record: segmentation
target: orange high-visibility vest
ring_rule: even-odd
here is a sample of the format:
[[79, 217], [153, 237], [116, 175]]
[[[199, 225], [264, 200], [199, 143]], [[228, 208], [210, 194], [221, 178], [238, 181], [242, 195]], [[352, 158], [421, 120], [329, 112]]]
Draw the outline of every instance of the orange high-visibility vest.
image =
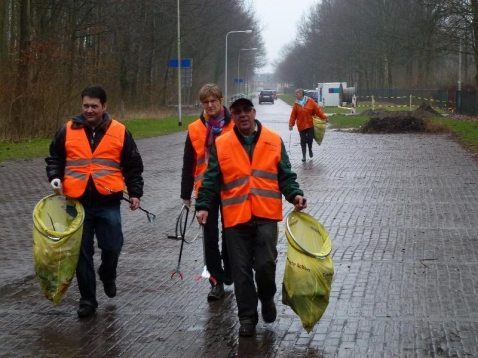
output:
[[279, 188], [278, 177], [278, 165], [281, 159], [281, 140], [278, 134], [262, 126], [261, 133], [254, 150], [251, 163], [248, 154], [234, 132], [227, 133], [216, 140], [217, 155], [223, 179], [223, 184], [221, 190], [221, 202], [223, 209], [224, 227], [228, 228], [249, 221], [253, 216], [280, 221], [282, 220], [282, 195]]
[[83, 129], [72, 129], [72, 121], [68, 122], [66, 128], [66, 138], [65, 142], [66, 154], [66, 161], [64, 177], [64, 194], [69, 197], [76, 198], [80, 197], [85, 191], [90, 176], [92, 176], [95, 186], [98, 192], [104, 195], [112, 194], [111, 191], [116, 192], [121, 192], [124, 188], [124, 182], [120, 162], [121, 152], [123, 147], [125, 134], [125, 126], [114, 119], [93, 154], [86, 134]]
[[[188, 126], [188, 130], [190, 139], [196, 154], [196, 159], [194, 171], [194, 187], [196, 198], [198, 194], [199, 189], [202, 184], [203, 175], [207, 168], [208, 163], [207, 163], [205, 155], [205, 140], [207, 128], [199, 118]], [[223, 126], [221, 133], [218, 135], [220, 136], [232, 130], [235, 124], [231, 121]]]

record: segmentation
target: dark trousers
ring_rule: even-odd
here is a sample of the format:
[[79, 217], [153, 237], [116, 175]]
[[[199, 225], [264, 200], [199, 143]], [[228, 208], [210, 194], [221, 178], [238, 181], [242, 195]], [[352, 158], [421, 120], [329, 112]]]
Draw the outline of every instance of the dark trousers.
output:
[[81, 297], [80, 304], [86, 304], [97, 308], [98, 304], [96, 298], [96, 276], [94, 268], [94, 236], [96, 235], [98, 246], [101, 250], [101, 262], [98, 272], [101, 281], [115, 280], [119, 256], [123, 245], [123, 235], [121, 227], [121, 222], [120, 205], [109, 205], [107, 206], [97, 206], [91, 207], [85, 206], [85, 217], [83, 225], [83, 233], [81, 247], [78, 264], [76, 270], [76, 274]]
[[[228, 255], [227, 245], [223, 228], [222, 219], [221, 220], [222, 246], [220, 252], [219, 247], [219, 230], [218, 226], [219, 220], [219, 214], [221, 209], [219, 197], [218, 199], [213, 201], [209, 210], [207, 222], [204, 226], [204, 251], [207, 269], [211, 275], [216, 279], [218, 283], [224, 283], [224, 270], [230, 271], [230, 265]], [[224, 265], [224, 269], [222, 264], [222, 262]]]
[[276, 221], [257, 218], [253, 218], [250, 222], [232, 227], [225, 230], [234, 282], [234, 288], [238, 310], [238, 314], [241, 324], [248, 323], [257, 324], [258, 320], [257, 305], [258, 307], [258, 298], [262, 301], [268, 301], [274, 298], [277, 289], [275, 280], [277, 253], [278, 226]]
[[314, 128], [312, 127], [313, 128], [308, 128], [303, 130], [299, 132], [300, 136], [300, 143], [302, 151], [303, 157], [307, 156], [306, 155], [306, 150], [308, 145], [308, 147], [311, 152], [314, 136]]

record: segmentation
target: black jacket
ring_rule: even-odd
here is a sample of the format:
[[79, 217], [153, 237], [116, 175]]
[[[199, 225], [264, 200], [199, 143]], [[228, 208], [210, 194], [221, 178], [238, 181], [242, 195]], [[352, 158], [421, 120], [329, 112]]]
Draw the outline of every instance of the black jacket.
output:
[[[194, 187], [194, 170], [196, 157], [196, 153], [193, 146], [188, 132], [185, 143], [183, 158], [183, 163], [181, 181], [181, 191], [180, 198], [186, 200], [191, 199], [192, 192]], [[229, 124], [231, 120], [230, 115], [228, 109], [224, 106], [224, 123], [225, 125]], [[202, 111], [200, 116], [198, 119], [205, 125], [204, 111]]]
[[[141, 156], [130, 132], [126, 130], [120, 161], [122, 171], [129, 197], [141, 198], [143, 194], [143, 187], [144, 183], [142, 175], [143, 169], [143, 164]], [[47, 175], [50, 182], [57, 177], [63, 181], [66, 159], [65, 138], [66, 140], [66, 125], [63, 125], [55, 135], [50, 145], [50, 156], [44, 159], [47, 164], [46, 169]], [[92, 151], [92, 153], [99, 144], [111, 123], [111, 119], [107, 113], [104, 113], [102, 122], [94, 129], [89, 125], [85, 121], [82, 114], [72, 118], [73, 124], [71, 129], [84, 130], [87, 136]], [[123, 194], [121, 192], [110, 195], [103, 195], [99, 193], [90, 177], [85, 191], [79, 200], [83, 205], [108, 204], [119, 204]]]

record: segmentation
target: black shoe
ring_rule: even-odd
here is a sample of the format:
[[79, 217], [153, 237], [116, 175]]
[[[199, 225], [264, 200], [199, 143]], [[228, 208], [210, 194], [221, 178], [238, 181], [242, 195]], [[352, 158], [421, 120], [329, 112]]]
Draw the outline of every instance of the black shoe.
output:
[[232, 273], [230, 269], [229, 270], [225, 269], [227, 270], [224, 270], [224, 284], [228, 286], [233, 284], [234, 283]]
[[239, 329], [239, 336], [246, 337], [251, 337], [255, 336], [256, 332], [256, 328], [254, 324], [250, 323], [241, 324], [241, 325]]
[[103, 281], [104, 291], [107, 296], [111, 298], [115, 297], [117, 292], [117, 290], [116, 285], [114, 280], [111, 280], [107, 281]]
[[220, 283], [219, 283], [212, 286], [210, 291], [207, 297], [208, 301], [215, 301], [221, 299], [224, 295], [225, 294], [224, 289], [224, 284]]
[[302, 162], [305, 162], [306, 161], [306, 157], [305, 156], [302, 158]]
[[277, 316], [277, 310], [273, 298], [272, 300], [266, 301], [261, 301], [262, 305], [262, 315], [264, 322], [269, 323], [271, 323], [275, 321]]
[[81, 318], [85, 318], [91, 316], [96, 313], [96, 308], [92, 306], [84, 304], [80, 305], [78, 310], [77, 311], [78, 317]]
[[312, 158], [313, 157], [313, 153], [311, 148], [309, 148], [309, 157]]

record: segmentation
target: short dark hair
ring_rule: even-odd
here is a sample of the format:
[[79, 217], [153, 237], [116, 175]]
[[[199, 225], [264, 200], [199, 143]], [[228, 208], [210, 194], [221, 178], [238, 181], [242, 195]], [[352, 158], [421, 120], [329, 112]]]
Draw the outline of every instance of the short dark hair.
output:
[[101, 104], [105, 104], [107, 102], [107, 98], [105, 90], [102, 87], [98, 86], [89, 86], [84, 89], [81, 95], [82, 101], [84, 97], [96, 98], [100, 100]]

